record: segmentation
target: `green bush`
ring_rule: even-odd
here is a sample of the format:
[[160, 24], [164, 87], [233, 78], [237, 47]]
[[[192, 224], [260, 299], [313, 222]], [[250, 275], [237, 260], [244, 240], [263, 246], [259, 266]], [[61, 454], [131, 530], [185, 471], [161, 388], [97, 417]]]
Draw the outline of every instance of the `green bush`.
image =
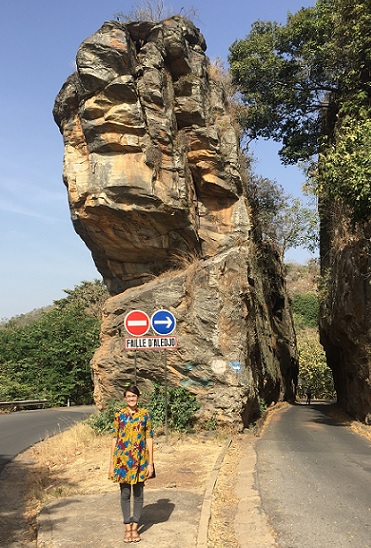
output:
[[[180, 387], [178, 388], [168, 388], [168, 425], [171, 429], [182, 432], [187, 432], [192, 428], [195, 412], [199, 409], [200, 405], [197, 401], [195, 396], [184, 388]], [[98, 433], [102, 433], [111, 431], [115, 413], [127, 405], [125, 401], [118, 402], [114, 400], [110, 400], [104, 410], [97, 414], [92, 415], [87, 419], [86, 423]], [[165, 423], [165, 388], [155, 383], [154, 388], [147, 407], [149, 411], [155, 427]]]
[[[68, 297], [55, 302], [53, 306], [32, 315], [27, 321], [14, 319], [2, 325], [0, 329], [0, 374], [1, 382], [0, 395], [2, 399], [33, 399], [44, 398], [48, 400], [48, 405], [65, 405], [68, 399], [76, 405], [90, 404], [92, 400], [93, 386], [91, 376], [90, 362], [95, 350], [99, 345], [100, 321], [99, 307], [104, 298], [102, 284], [95, 282], [84, 282], [73, 290], [65, 290]], [[97, 302], [96, 294], [102, 299]]]
[[[185, 432], [189, 431], [192, 427], [195, 413], [201, 407], [195, 396], [186, 389], [182, 387], [173, 387], [167, 389], [168, 411], [168, 426], [176, 431]], [[165, 423], [165, 387], [155, 384], [150, 403], [150, 410], [152, 417], [155, 426]]]
[[314, 293], [300, 293], [302, 294], [297, 294], [292, 297], [292, 307], [295, 325], [297, 328], [301, 329], [307, 327], [317, 327], [318, 323], [319, 307], [319, 303], [317, 295]]

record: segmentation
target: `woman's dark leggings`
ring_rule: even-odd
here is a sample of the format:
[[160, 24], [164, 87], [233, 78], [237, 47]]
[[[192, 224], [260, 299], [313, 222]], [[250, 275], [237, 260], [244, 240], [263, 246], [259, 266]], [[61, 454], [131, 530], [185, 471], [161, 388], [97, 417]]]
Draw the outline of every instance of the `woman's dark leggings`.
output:
[[[120, 483], [121, 499], [121, 506], [124, 522], [124, 524], [128, 524], [132, 522], [139, 523], [140, 518], [143, 506], [143, 493], [144, 483], [140, 482], [132, 485], [125, 483]], [[131, 499], [131, 488], [133, 488], [133, 498], [134, 502], [133, 509], [133, 516], [131, 519], [130, 497]]]

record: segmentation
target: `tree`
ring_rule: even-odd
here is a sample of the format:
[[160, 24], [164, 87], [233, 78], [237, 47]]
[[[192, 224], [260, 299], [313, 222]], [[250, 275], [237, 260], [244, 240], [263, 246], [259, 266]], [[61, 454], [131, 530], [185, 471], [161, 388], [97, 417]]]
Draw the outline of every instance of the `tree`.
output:
[[249, 107], [242, 123], [249, 138], [271, 138], [284, 144], [280, 152], [283, 163], [295, 163], [299, 160], [309, 160], [333, 139], [335, 124], [342, 109], [351, 107], [358, 112], [361, 106], [370, 106], [371, 90], [369, 85], [371, 62], [371, 40], [370, 36], [371, 14], [368, 1], [344, 0], [318, 0], [313, 8], [304, 8], [295, 14], [289, 14], [287, 24], [283, 26], [273, 22], [255, 22], [250, 33], [244, 40], [237, 41], [231, 46], [229, 60], [234, 81], [239, 87], [244, 102]]
[[313, 252], [318, 248], [318, 216], [315, 209], [303, 206], [301, 200], [285, 194], [283, 187], [275, 181], [249, 173], [248, 193], [254, 212], [258, 230], [262, 239], [273, 241], [279, 249], [280, 257], [283, 262], [286, 251], [291, 248], [304, 247]]
[[100, 319], [102, 314], [102, 309], [105, 302], [109, 296], [109, 294], [103, 281], [96, 279], [92, 282], [86, 281], [82, 281], [79, 285], [75, 286], [73, 290], [69, 289], [63, 289], [67, 296], [62, 299], [54, 301], [54, 305], [61, 309], [72, 307], [79, 309], [87, 315]]
[[[371, 13], [369, 0], [318, 0], [313, 8], [304, 8], [295, 14], [289, 14], [286, 26], [271, 22], [256, 21], [246, 39], [235, 42], [230, 49], [230, 63], [234, 82], [239, 88], [242, 100], [248, 108], [242, 112], [241, 122], [248, 138], [271, 138], [284, 144], [279, 153], [284, 163], [292, 164], [302, 160], [309, 163], [309, 172], [322, 203], [330, 204], [337, 203], [343, 207], [353, 224], [368, 221], [371, 215], [370, 160], [369, 148], [371, 108]], [[313, 161], [318, 161], [315, 169]]]
[[44, 311], [31, 323], [17, 325], [15, 321], [7, 323], [0, 331], [0, 399], [10, 399], [44, 397], [50, 404], [59, 405], [65, 403], [68, 398], [76, 404], [91, 403], [93, 390], [90, 367], [90, 361], [96, 348], [99, 346], [100, 316], [97, 311], [107, 294], [102, 283], [97, 280], [93, 282], [83, 282], [73, 290], [65, 290], [67, 297], [55, 302], [54, 306]]

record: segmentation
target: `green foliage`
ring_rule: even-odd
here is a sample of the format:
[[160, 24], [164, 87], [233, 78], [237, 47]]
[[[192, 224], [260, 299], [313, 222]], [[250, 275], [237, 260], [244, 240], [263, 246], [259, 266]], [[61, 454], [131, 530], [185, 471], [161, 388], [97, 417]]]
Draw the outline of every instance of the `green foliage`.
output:
[[301, 332], [298, 338], [298, 348], [300, 372], [299, 375], [299, 386], [298, 393], [300, 397], [304, 397], [304, 392], [306, 387], [311, 386], [313, 398], [333, 399], [335, 395], [332, 372], [327, 365], [326, 358], [323, 348], [320, 344], [317, 330], [313, 329], [308, 329]]
[[[168, 425], [175, 430], [185, 432], [191, 429], [195, 413], [201, 407], [195, 396], [183, 387], [172, 387], [168, 389]], [[165, 424], [165, 387], [155, 384], [151, 399], [150, 408], [152, 418], [155, 425], [161, 424]]]
[[94, 430], [99, 434], [102, 434], [106, 432], [110, 432], [112, 430], [115, 413], [126, 406], [126, 402], [122, 401], [118, 402], [112, 399], [107, 403], [106, 408], [100, 412], [96, 414], [92, 414], [85, 422]]
[[62, 299], [54, 301], [54, 303], [60, 310], [64, 310], [73, 308], [82, 312], [86, 315], [100, 320], [103, 306], [109, 295], [103, 281], [96, 279], [93, 282], [83, 281], [72, 290], [68, 289], [63, 290], [67, 296]]
[[215, 414], [213, 414], [211, 418], [207, 421], [206, 421], [204, 425], [204, 429], [208, 431], [214, 431], [217, 429], [218, 423], [217, 415]]
[[314, 328], [318, 326], [319, 303], [317, 295], [313, 293], [301, 293], [299, 294], [295, 294], [292, 299], [292, 307], [294, 318], [296, 328], [301, 328], [310, 327]]
[[352, 222], [369, 221], [371, 214], [371, 110], [366, 110], [362, 116], [357, 118], [345, 117], [337, 128], [334, 144], [330, 145], [319, 157], [320, 174], [318, 178], [320, 195], [324, 190], [331, 201], [348, 204], [350, 209]]
[[[274, 22], [255, 22], [249, 35], [243, 40], [235, 42], [231, 47], [229, 60], [234, 81], [241, 89], [243, 102], [248, 106], [245, 116], [241, 121], [249, 139], [261, 137], [284, 142], [280, 153], [284, 163], [295, 163], [300, 159], [308, 159], [318, 151], [318, 139], [321, 129], [318, 111], [326, 106], [321, 104], [321, 99], [328, 91], [325, 59], [321, 59], [320, 50], [327, 45], [330, 33], [329, 22], [325, 17], [316, 19], [315, 8], [301, 9], [296, 15], [290, 15], [286, 27]], [[311, 41], [312, 48], [308, 47]]]
[[266, 411], [267, 407], [267, 405], [264, 399], [260, 399], [259, 402], [259, 411], [260, 417]]
[[[186, 432], [191, 429], [195, 412], [199, 409], [200, 405], [197, 401], [195, 396], [184, 388], [180, 387], [172, 387], [168, 389], [168, 424], [169, 428], [182, 432]], [[126, 402], [122, 401], [118, 402], [114, 400], [110, 400], [104, 410], [97, 414], [90, 416], [87, 422], [97, 433], [109, 432], [112, 428], [115, 413], [119, 410], [126, 406]], [[165, 423], [165, 387], [159, 385], [155, 383], [154, 388], [147, 406], [155, 427]]]
[[230, 48], [230, 64], [235, 83], [239, 85], [243, 99], [249, 108], [243, 123], [250, 138], [263, 137], [283, 142], [282, 157], [286, 163], [295, 163], [300, 159], [307, 160], [319, 151], [321, 136], [332, 136], [337, 113], [345, 100], [359, 106], [369, 103], [370, 93], [368, 82], [371, 56], [371, 41], [370, 37], [371, 15], [368, 2], [351, 0], [318, 0], [314, 7], [302, 9], [295, 14], [289, 14], [286, 26], [272, 22], [255, 22], [249, 35], [243, 40], [236, 41]]
[[294, 14], [289, 14], [286, 25], [280, 25], [274, 22], [255, 22], [249, 35], [243, 40], [236, 41], [230, 48], [230, 61], [233, 81], [240, 89], [242, 100], [247, 108], [242, 113], [241, 123], [248, 138], [270, 138], [283, 143], [280, 155], [284, 163], [296, 163], [301, 160], [309, 163], [312, 173], [314, 159], [319, 155], [318, 170], [312, 179], [318, 185], [320, 198], [328, 198], [328, 203], [337, 202], [344, 204], [353, 223], [369, 221], [371, 210], [371, 172], [370, 147], [371, 125], [370, 119], [371, 103], [370, 71], [371, 63], [371, 13], [369, 0], [318, 0], [312, 8], [304, 8]]
[[[19, 325], [15, 322], [9, 321], [0, 331], [0, 399], [8, 400], [21, 399], [46, 398], [50, 405], [64, 405], [68, 399], [75, 404], [87, 404], [92, 402], [92, 384], [90, 366], [90, 361], [99, 343], [100, 321], [93, 315], [87, 315], [85, 311], [88, 306], [87, 302], [73, 298], [74, 291], [68, 291], [69, 297], [56, 302], [53, 307], [41, 313], [33, 322]], [[83, 282], [82, 286], [96, 285], [96, 282]], [[80, 288], [75, 288], [76, 294], [80, 294]]]

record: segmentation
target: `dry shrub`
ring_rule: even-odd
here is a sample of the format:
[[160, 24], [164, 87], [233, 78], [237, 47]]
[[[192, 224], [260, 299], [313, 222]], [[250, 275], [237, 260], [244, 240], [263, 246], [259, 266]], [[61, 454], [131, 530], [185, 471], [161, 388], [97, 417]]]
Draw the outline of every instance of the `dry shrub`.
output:
[[195, 268], [198, 266], [200, 259], [199, 254], [195, 251], [189, 252], [183, 252], [173, 253], [171, 257], [171, 262], [176, 270], [182, 271], [187, 269], [191, 266]]
[[232, 86], [232, 78], [230, 73], [225, 67], [223, 60], [218, 57], [209, 62], [207, 69], [209, 78], [214, 81], [221, 83], [225, 87]]

